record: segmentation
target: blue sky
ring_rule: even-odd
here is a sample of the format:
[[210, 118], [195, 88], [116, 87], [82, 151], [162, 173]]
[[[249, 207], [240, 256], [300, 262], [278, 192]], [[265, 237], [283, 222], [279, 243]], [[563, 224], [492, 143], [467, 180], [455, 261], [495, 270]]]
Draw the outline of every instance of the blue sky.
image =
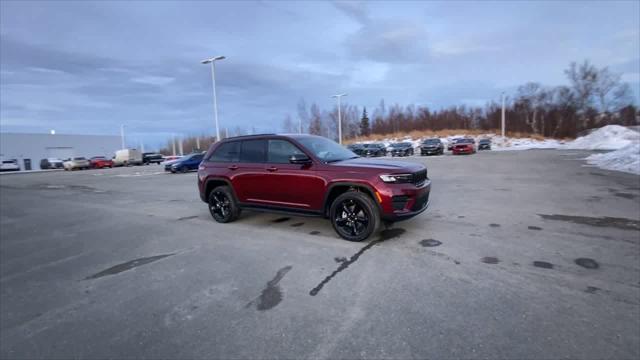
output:
[[0, 123], [2, 132], [46, 132], [53, 128], [59, 133], [119, 134], [119, 125], [125, 123], [129, 137], [157, 145], [173, 133], [183, 134], [214, 133], [210, 70], [199, 60], [216, 55], [228, 56], [216, 66], [220, 125], [232, 129], [238, 126], [263, 132], [279, 131], [286, 113], [296, 117], [296, 103], [301, 98], [327, 109], [334, 104], [329, 95], [347, 91], [349, 103], [373, 109], [383, 97], [386, 103], [425, 105], [435, 109], [455, 104], [481, 105], [498, 97], [501, 91], [513, 92], [517, 86], [531, 80], [550, 86], [567, 84], [563, 72], [571, 61], [589, 60], [599, 67], [606, 66], [622, 74], [638, 96], [640, 92], [640, 2], [544, 1], [456, 2], [216, 2], [1, 1], [0, 6]]

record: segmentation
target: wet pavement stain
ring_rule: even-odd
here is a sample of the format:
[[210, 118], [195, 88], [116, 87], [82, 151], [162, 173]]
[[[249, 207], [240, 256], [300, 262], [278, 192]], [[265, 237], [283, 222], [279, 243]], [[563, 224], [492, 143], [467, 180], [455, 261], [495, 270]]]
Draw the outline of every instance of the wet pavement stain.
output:
[[173, 253], [171, 254], [166, 254], [149, 257], [141, 258], [130, 261], [120, 264], [116, 265], [105, 270], [90, 276], [86, 277], [84, 280], [96, 279], [101, 277], [113, 275], [126, 271], [130, 270], [139, 266], [145, 265], [154, 262], [163, 258], [168, 257], [174, 255]]
[[261, 295], [256, 299], [248, 303], [245, 307], [246, 308], [250, 307], [256, 304], [256, 309], [260, 311], [265, 311], [273, 308], [279, 304], [282, 301], [283, 297], [282, 291], [279, 285], [279, 283], [282, 279], [292, 268], [292, 266], [286, 266], [278, 270], [274, 278], [267, 283], [266, 287], [262, 291]]
[[640, 221], [631, 219], [611, 217], [595, 217], [577, 216], [553, 214], [554, 215], [541, 214], [537, 214], [545, 220], [552, 220], [563, 221], [600, 227], [612, 227], [627, 230], [640, 230]]
[[531, 230], [542, 230], [542, 228], [541, 227], [533, 226], [528, 226], [528, 229]]
[[438, 246], [442, 244], [443, 243], [439, 241], [434, 239], [424, 239], [420, 241], [419, 244], [424, 247], [434, 247]]
[[554, 265], [548, 262], [542, 261], [534, 261], [533, 264], [534, 268], [535, 267], [546, 269], [553, 269]]
[[480, 261], [487, 264], [497, 264], [499, 263], [499, 259], [495, 257], [483, 257]]
[[492, 223], [488, 225], [491, 227], [495, 227], [494, 228], [502, 226], [500, 224]]
[[315, 230], [308, 233], [311, 235], [319, 235], [322, 233], [319, 231], [315, 231]]
[[290, 220], [290, 218], [288, 217], [280, 217], [282, 218], [278, 218], [271, 221], [274, 223], [280, 223], [285, 222]]
[[588, 258], [577, 258], [579, 259], [575, 259], [575, 263], [580, 266], [589, 269], [597, 269], [599, 268], [599, 264], [595, 260]]
[[304, 222], [298, 222], [300, 223], [296, 223], [289, 225], [292, 227], [299, 227], [304, 225]]
[[[363, 253], [375, 245], [379, 244], [387, 240], [401, 236], [406, 230], [399, 228], [394, 228], [381, 231], [378, 239], [372, 241], [362, 248], [348, 259], [344, 258], [344, 262], [340, 259], [338, 268], [331, 273], [308, 293], [312, 296], [316, 296], [326, 284], [330, 281], [339, 273], [347, 269], [352, 264], [356, 262]], [[338, 262], [339, 257], [333, 259]]]
[[587, 286], [587, 287], [584, 291], [584, 292], [593, 294], [601, 290], [600, 288], [592, 286]]
[[199, 217], [196, 215], [195, 216], [191, 216], [181, 217], [177, 219], [177, 221], [181, 221], [186, 220], [195, 219]]
[[463, 219], [461, 218], [465, 218], [465, 216], [458, 216], [458, 218]]

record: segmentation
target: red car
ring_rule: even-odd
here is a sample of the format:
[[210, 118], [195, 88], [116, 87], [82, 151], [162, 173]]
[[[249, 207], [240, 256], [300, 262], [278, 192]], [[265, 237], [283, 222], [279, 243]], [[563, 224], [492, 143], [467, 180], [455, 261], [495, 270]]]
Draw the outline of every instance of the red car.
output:
[[362, 241], [371, 235], [382, 221], [391, 222], [412, 218], [428, 208], [431, 185], [426, 167], [416, 163], [362, 158], [331, 140], [314, 135], [282, 135], [268, 134], [229, 138], [213, 144], [206, 154], [198, 169], [198, 186], [201, 199], [208, 204], [211, 215], [217, 222], [226, 223], [237, 219], [242, 209], [253, 209], [319, 216], [330, 219], [335, 230], [342, 238], [352, 241]]
[[474, 139], [468, 138], [463, 138], [465, 139], [460, 139], [456, 141], [452, 148], [452, 152], [454, 155], [463, 154], [472, 154], [476, 152], [475, 142]]
[[113, 164], [112, 160], [102, 156], [98, 156], [90, 158], [90, 164], [91, 168], [106, 168], [104, 167], [112, 168]]

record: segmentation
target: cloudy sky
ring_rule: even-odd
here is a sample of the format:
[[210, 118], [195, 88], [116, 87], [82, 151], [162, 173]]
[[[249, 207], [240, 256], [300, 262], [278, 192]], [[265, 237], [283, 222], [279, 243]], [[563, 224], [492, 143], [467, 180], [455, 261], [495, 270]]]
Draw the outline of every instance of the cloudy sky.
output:
[[212, 99], [210, 69], [199, 60], [216, 55], [228, 56], [216, 66], [220, 122], [223, 128], [240, 126], [262, 132], [279, 131], [286, 113], [296, 117], [296, 104], [300, 98], [328, 109], [334, 103], [329, 95], [346, 91], [348, 103], [374, 108], [383, 97], [387, 103], [426, 105], [435, 109], [455, 104], [481, 105], [498, 97], [501, 91], [513, 92], [518, 85], [531, 80], [550, 86], [566, 83], [563, 71], [571, 61], [590, 60], [599, 67], [607, 66], [622, 74], [639, 96], [640, 75], [640, 1], [496, 2], [218, 2], [0, 1], [0, 126], [4, 132], [47, 132], [50, 128], [62, 133], [119, 134], [119, 124], [125, 124], [128, 136], [150, 143], [161, 143], [172, 133], [186, 134], [213, 133]]

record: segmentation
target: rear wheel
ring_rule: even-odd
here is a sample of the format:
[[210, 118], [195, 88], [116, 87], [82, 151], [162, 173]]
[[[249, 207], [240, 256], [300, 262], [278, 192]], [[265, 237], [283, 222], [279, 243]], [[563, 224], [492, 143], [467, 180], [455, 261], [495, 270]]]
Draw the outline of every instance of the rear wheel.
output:
[[376, 229], [380, 221], [378, 208], [371, 198], [363, 193], [356, 191], [349, 191], [337, 197], [332, 204], [330, 210], [330, 218], [335, 231], [344, 239], [350, 241], [362, 241], [369, 237]]
[[209, 210], [214, 220], [220, 223], [227, 223], [236, 220], [240, 214], [240, 210], [230, 189], [228, 186], [219, 186], [212, 190], [208, 197]]

